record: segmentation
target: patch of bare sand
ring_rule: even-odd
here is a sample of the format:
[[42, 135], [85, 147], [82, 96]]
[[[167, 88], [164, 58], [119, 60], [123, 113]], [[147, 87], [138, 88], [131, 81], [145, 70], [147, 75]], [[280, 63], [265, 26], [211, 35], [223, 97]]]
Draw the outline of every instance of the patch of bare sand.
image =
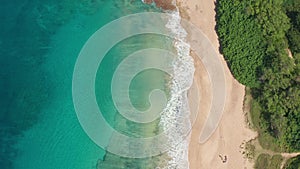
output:
[[[189, 148], [189, 160], [191, 169], [248, 169], [253, 168], [253, 163], [247, 160], [242, 153], [241, 145], [251, 139], [256, 137], [256, 133], [248, 128], [246, 124], [245, 114], [243, 112], [243, 102], [245, 91], [245, 87], [237, 82], [232, 76], [222, 55], [218, 54], [223, 64], [225, 71], [227, 96], [223, 115], [218, 127], [209, 140], [202, 144], [199, 143], [199, 137], [207, 116], [209, 112], [211, 95], [209, 91], [211, 88], [209, 81], [208, 75], [203, 64], [194, 56], [196, 69], [194, 81], [195, 81], [200, 89], [200, 110], [197, 118], [192, 130]], [[216, 49], [220, 48], [217, 35], [215, 31], [215, 0], [176, 0], [182, 16], [183, 17], [189, 20], [205, 33]], [[189, 101], [193, 102], [192, 97]], [[226, 158], [225, 163], [222, 161]]]

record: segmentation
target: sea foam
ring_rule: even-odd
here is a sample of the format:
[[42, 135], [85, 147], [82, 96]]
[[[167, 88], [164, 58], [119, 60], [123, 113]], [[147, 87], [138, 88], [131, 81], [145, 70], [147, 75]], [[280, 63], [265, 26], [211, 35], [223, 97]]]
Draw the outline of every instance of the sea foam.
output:
[[170, 87], [171, 87], [171, 97], [164, 112], [161, 116], [160, 124], [164, 130], [172, 147], [167, 153], [171, 160], [169, 160], [168, 164], [169, 165], [163, 168], [170, 169], [178, 168], [181, 169], [185, 169], [189, 168], [188, 156], [189, 134], [191, 127], [189, 106], [187, 96], [187, 91], [191, 86], [193, 82], [194, 73], [195, 69], [194, 66], [194, 62], [190, 54], [190, 46], [187, 42], [186, 37], [187, 37], [187, 33], [181, 25], [181, 19], [178, 8], [176, 11], [168, 11], [169, 16], [169, 20], [166, 26], [170, 31], [174, 38], [174, 46], [177, 52], [177, 56], [172, 63], [173, 67], [173, 75]]
[[[191, 86], [193, 82], [194, 73], [195, 71], [193, 58], [190, 55], [190, 46], [187, 42], [187, 34], [186, 30], [182, 27], [181, 22], [181, 17], [177, 6], [175, 1], [172, 2], [177, 9], [173, 11], [166, 11], [169, 16], [167, 24], [165, 26], [170, 32], [174, 38], [174, 46], [176, 50], [177, 57], [174, 60], [172, 64], [173, 68], [173, 73], [171, 83], [169, 87], [171, 88], [171, 95], [166, 107], [161, 115], [159, 124], [163, 129], [168, 138], [171, 146], [171, 149], [167, 151], [167, 155], [172, 159], [168, 160], [167, 166], [159, 166], [155, 169], [189, 169], [188, 153], [188, 149], [189, 145], [190, 137], [189, 133], [191, 129], [190, 112], [188, 100], [187, 95], [188, 90]], [[145, 2], [144, 0], [141, 2]]]

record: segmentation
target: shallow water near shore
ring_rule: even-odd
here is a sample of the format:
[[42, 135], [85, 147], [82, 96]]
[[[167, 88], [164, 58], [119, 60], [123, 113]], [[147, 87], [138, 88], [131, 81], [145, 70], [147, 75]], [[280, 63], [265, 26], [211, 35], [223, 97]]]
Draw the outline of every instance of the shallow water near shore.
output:
[[[40, 168], [70, 168], [74, 169], [93, 168], [112, 168], [118, 167], [123, 168], [138, 168], [142, 165], [155, 166], [154, 162], [146, 159], [136, 160], [123, 158], [109, 154], [105, 157], [106, 152], [91, 141], [81, 128], [74, 111], [72, 100], [72, 76], [74, 65], [81, 48], [89, 37], [98, 29], [110, 21], [122, 16], [138, 12], [160, 11], [154, 7], [144, 4], [140, 1], [86, 1], [66, 0], [62, 1], [48, 0], [39, 1], [35, 0], [28, 1], [4, 0], [0, 8], [3, 15], [9, 17], [1, 18], [3, 26], [1, 33], [0, 49], [2, 54], [0, 59], [1, 79], [1, 98], [0, 127], [0, 139], [2, 151], [0, 153], [0, 165], [2, 169], [11, 168], [33, 169]], [[126, 124], [128, 131], [134, 124], [118, 123], [114, 120], [125, 121], [121, 117], [114, 114], [107, 114], [107, 120], [120, 131], [126, 132], [121, 124]], [[144, 72], [145, 76], [151, 79], [154, 73], [158, 81], [154, 83], [164, 89], [164, 75], [158, 72]], [[161, 38], [150, 36], [151, 42], [146, 47], [157, 47], [166, 42]], [[142, 127], [136, 134], [140, 135], [145, 129], [149, 129], [148, 136], [154, 131], [156, 124]], [[135, 85], [145, 82], [145, 78], [137, 78]], [[119, 61], [113, 58], [107, 61], [117, 65]], [[99, 91], [99, 102], [106, 94]], [[142, 108], [149, 105], [141, 103], [135, 103]], [[108, 70], [109, 66], [105, 67], [98, 71]], [[137, 50], [144, 47], [140, 46], [130, 50]], [[105, 158], [107, 162], [103, 162], [100, 160]], [[121, 51], [115, 50], [115, 54]], [[144, 90], [150, 90], [146, 86]], [[159, 159], [154, 161], [158, 163]], [[132, 90], [132, 92], [140, 92]]]

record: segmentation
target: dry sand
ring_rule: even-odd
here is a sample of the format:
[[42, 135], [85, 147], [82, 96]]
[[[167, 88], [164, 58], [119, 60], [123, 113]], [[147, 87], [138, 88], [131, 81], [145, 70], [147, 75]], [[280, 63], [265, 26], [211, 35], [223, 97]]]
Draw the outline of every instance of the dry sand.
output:
[[[250, 162], [243, 154], [244, 149], [241, 148], [246, 142], [256, 137], [257, 133], [249, 129], [246, 124], [246, 117], [243, 111], [243, 103], [245, 91], [245, 87], [237, 82], [233, 77], [222, 55], [219, 53], [219, 57], [223, 64], [225, 70], [226, 86], [226, 100], [223, 115], [218, 127], [211, 137], [204, 143], [200, 144], [199, 139], [200, 134], [209, 112], [211, 104], [211, 85], [209, 80], [209, 76], [204, 66], [192, 51], [191, 53], [195, 61], [195, 67], [196, 69], [194, 79], [200, 91], [200, 103], [196, 103], [192, 98], [193, 94], [189, 95], [190, 104], [199, 104], [199, 109], [198, 116], [193, 126], [189, 147], [189, 155], [190, 169], [249, 169], [253, 168], [253, 162]], [[215, 18], [215, 0], [176, 0], [182, 17], [188, 20], [198, 27], [208, 38], [210, 40], [217, 51], [219, 47], [218, 37], [215, 31], [215, 27], [216, 23]], [[172, 0], [145, 0], [146, 3], [150, 3], [155, 2], [157, 6], [167, 10], [173, 10]], [[225, 163], [223, 163], [221, 158], [225, 159], [225, 155], [227, 159]]]
[[[189, 155], [190, 169], [248, 169], [253, 168], [253, 164], [246, 159], [242, 153], [244, 150], [241, 148], [242, 144], [253, 138], [255, 138], [257, 134], [248, 128], [246, 124], [245, 114], [243, 112], [243, 102], [245, 91], [245, 87], [237, 82], [232, 76], [222, 55], [220, 53], [219, 56], [222, 61], [225, 70], [227, 94], [224, 112], [218, 127], [209, 140], [202, 144], [199, 143], [199, 139], [200, 133], [210, 108], [210, 102], [211, 94], [209, 90], [211, 86], [209, 80], [208, 75], [203, 65], [200, 60], [195, 59], [195, 64], [196, 70], [194, 79], [200, 89], [200, 110], [197, 118], [192, 130], [189, 148]], [[180, 8], [181, 16], [189, 20], [205, 33], [217, 50], [219, 46], [218, 38], [215, 29], [216, 22], [215, 21], [215, 0], [177, 0], [177, 3]], [[227, 156], [227, 162], [223, 163], [219, 155], [223, 157]]]

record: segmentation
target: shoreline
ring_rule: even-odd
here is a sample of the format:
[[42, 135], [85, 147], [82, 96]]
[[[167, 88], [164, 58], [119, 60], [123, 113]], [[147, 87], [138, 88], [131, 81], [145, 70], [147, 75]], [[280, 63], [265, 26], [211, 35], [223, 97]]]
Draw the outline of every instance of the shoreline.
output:
[[[199, 114], [193, 127], [191, 133], [191, 137], [189, 145], [189, 159], [190, 169], [207, 168], [243, 168], [248, 169], [253, 168], [254, 163], [245, 158], [243, 152], [246, 151], [240, 147], [245, 143], [257, 136], [256, 132], [249, 129], [246, 123], [246, 117], [243, 110], [243, 105], [245, 93], [245, 87], [237, 82], [233, 77], [228, 67], [226, 62], [221, 54], [219, 54], [220, 59], [223, 64], [225, 72], [227, 96], [223, 115], [218, 127], [211, 137], [205, 143], [201, 144], [198, 142], [201, 130], [206, 119], [206, 117], [210, 107], [209, 99], [201, 99], [199, 105], [200, 109]], [[177, 0], [177, 6], [179, 9], [181, 17], [191, 22], [204, 32], [214, 46], [216, 50], [219, 49], [218, 37], [215, 30], [216, 21], [215, 20], [215, 0], [190, 0], [186, 1], [182, 0]], [[210, 98], [211, 96], [209, 92], [208, 93], [210, 87], [208, 75], [201, 61], [196, 59], [192, 51], [191, 54], [195, 61], [195, 67], [196, 71], [194, 75], [194, 81], [200, 89], [200, 98]], [[222, 161], [226, 155], [226, 162]], [[193, 99], [189, 97], [190, 103]]]
[[[194, 75], [194, 62], [192, 58], [190, 58], [190, 46], [188, 43], [186, 30], [182, 27], [181, 22], [181, 18], [178, 7], [176, 6], [175, 10], [166, 12], [169, 13], [168, 22], [165, 26], [174, 36], [173, 46], [176, 53], [177, 53], [178, 57], [174, 59], [172, 65], [174, 74], [171, 81], [171, 98], [167, 106], [167, 113], [162, 114], [160, 123], [163, 128], [167, 131], [168, 141], [172, 144], [176, 146], [166, 152], [170, 158], [167, 168], [189, 168], [188, 153], [189, 139], [184, 139], [180, 142], [176, 141], [183, 136], [179, 133], [185, 133], [191, 126], [189, 105], [188, 98], [188, 89], [192, 86]], [[169, 130], [167, 126], [173, 126], [175, 130]], [[181, 128], [177, 128], [178, 125], [182, 126]], [[180, 111], [176, 110], [180, 108]], [[170, 121], [170, 118], [174, 120]]]
[[193, 100], [193, 95], [190, 89], [188, 95], [189, 105], [198, 105], [199, 110], [197, 118], [192, 128], [188, 142], [188, 164], [190, 169], [207, 168], [207, 169], [216, 168], [223, 168], [227, 169], [236, 168], [240, 168], [249, 169], [254, 167], [254, 161], [247, 159], [246, 155], [245, 144], [249, 141], [257, 137], [257, 132], [250, 129], [250, 128], [247, 124], [247, 117], [244, 111], [245, 86], [241, 85], [232, 75], [223, 56], [218, 52], [219, 46], [218, 36], [215, 30], [216, 22], [216, 10], [216, 0], [190, 0], [186, 1], [182, 0], [168, 0], [164, 1], [158, 0], [145, 0], [144, 2], [149, 4], [154, 3], [158, 7], [168, 11], [175, 5], [175, 9], [178, 9], [181, 18], [190, 22], [200, 29], [211, 42], [217, 52], [224, 69], [226, 85], [226, 97], [224, 111], [218, 126], [215, 131], [207, 141], [201, 144], [199, 142], [199, 138], [209, 112], [211, 104], [210, 100], [212, 97], [210, 90], [211, 90], [211, 85], [209, 81], [209, 75], [201, 61], [191, 50], [189, 55], [193, 57], [195, 67], [194, 82], [200, 90], [200, 98], [206, 98], [204, 99], [200, 99], [200, 103], [196, 103]]

